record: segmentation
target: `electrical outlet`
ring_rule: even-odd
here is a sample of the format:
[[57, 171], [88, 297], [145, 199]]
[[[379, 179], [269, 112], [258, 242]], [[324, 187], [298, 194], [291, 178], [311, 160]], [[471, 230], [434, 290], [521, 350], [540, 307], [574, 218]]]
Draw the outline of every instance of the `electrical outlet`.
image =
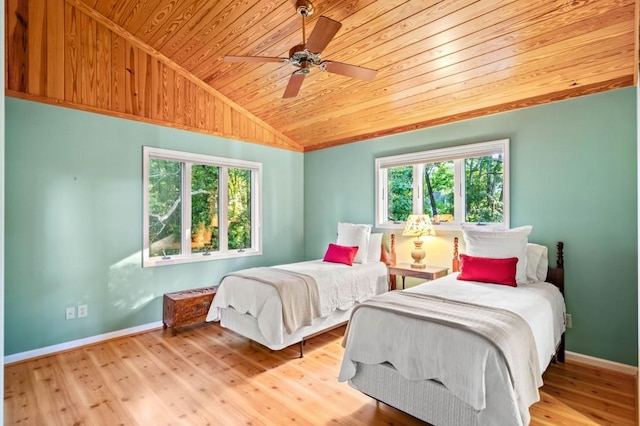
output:
[[66, 310], [66, 320], [70, 320], [75, 318], [76, 311], [75, 307], [67, 307]]
[[78, 305], [77, 308], [77, 314], [78, 318], [82, 318], [88, 316], [88, 305], [84, 304], [85, 305]]
[[570, 314], [565, 314], [565, 322], [566, 328], [572, 328], [572, 315]]

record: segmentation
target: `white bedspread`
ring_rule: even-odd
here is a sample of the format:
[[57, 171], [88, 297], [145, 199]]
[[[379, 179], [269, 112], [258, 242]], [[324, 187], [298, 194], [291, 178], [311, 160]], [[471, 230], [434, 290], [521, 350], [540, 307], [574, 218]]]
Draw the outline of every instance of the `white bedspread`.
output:
[[[357, 310], [350, 323], [350, 334], [339, 377], [339, 381], [345, 381], [356, 375], [356, 363], [374, 364], [390, 362], [401, 375], [410, 380], [434, 379], [439, 381], [458, 397], [477, 410], [485, 409], [487, 387], [497, 384], [501, 386], [511, 386], [508, 372], [495, 348], [482, 338], [464, 331], [392, 313], [363, 308]], [[451, 274], [446, 277], [405, 290], [506, 309], [519, 314], [532, 328], [541, 370], [546, 368], [564, 331], [564, 300], [556, 287], [548, 283], [527, 284], [516, 287], [461, 281], [456, 280], [457, 274]], [[517, 404], [524, 425], [529, 423], [528, 406], [537, 401], [520, 401], [515, 394], [513, 402], [505, 401], [505, 409], [508, 404]], [[539, 371], [540, 379], [543, 371]]]
[[[285, 269], [309, 275], [315, 279], [318, 286], [320, 301], [320, 316], [324, 319], [336, 310], [348, 310], [357, 303], [380, 293], [386, 289], [387, 275], [386, 265], [382, 262], [369, 262], [362, 264], [347, 265], [315, 260], [275, 266], [280, 269]], [[220, 319], [220, 308], [232, 308], [243, 314], [249, 314], [257, 319], [259, 329], [269, 343], [275, 345], [282, 343], [285, 331], [282, 319], [282, 304], [275, 289], [265, 284], [229, 275], [221, 282], [207, 317], [207, 321], [214, 321]]]

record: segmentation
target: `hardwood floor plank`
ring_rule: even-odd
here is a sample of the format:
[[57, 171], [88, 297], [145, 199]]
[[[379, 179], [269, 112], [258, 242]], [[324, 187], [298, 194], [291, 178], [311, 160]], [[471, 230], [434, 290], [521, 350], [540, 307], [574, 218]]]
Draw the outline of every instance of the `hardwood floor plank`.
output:
[[[5, 366], [5, 424], [38, 425], [100, 424], [143, 425], [290, 425], [420, 425], [424, 423], [385, 404], [380, 403], [337, 380], [343, 353], [341, 344], [344, 326], [310, 339], [304, 346], [304, 357], [300, 359], [298, 344], [275, 352], [215, 324], [184, 328], [176, 337], [167, 330], [158, 330], [101, 343], [62, 353]], [[569, 362], [551, 365], [545, 374], [540, 401], [531, 407], [532, 425], [572, 426], [577, 425], [635, 425], [635, 378], [620, 373]]]
[[[156, 397], [163, 401], [168, 402], [172, 410], [177, 410], [179, 419], [190, 424], [206, 424], [208, 420], [215, 417], [216, 412], [208, 408], [209, 404], [198, 398], [198, 392], [183, 392], [183, 388], [191, 386], [187, 378], [183, 379], [179, 375], [168, 373], [164, 364], [153, 356], [139, 355], [146, 352], [146, 348], [136, 339], [130, 339], [114, 347], [114, 351], [123, 361], [135, 376], [137, 381], [145, 381], [153, 391]], [[167, 380], [167, 374], [171, 375], [171, 380]]]
[[114, 398], [115, 393], [112, 385], [103, 381], [99, 370], [100, 366], [95, 364], [86, 351], [79, 350], [59, 355], [61, 369], [66, 376], [73, 377], [73, 384], [76, 389], [82, 389], [78, 396], [82, 406], [89, 408], [84, 418], [85, 424], [96, 424], [107, 422], [111, 424], [135, 424], [135, 419], [126, 411], [119, 398]]
[[42, 413], [45, 420], [45, 424], [54, 424], [58, 425], [69, 424], [77, 424], [84, 415], [85, 410], [78, 401], [78, 391], [73, 383], [73, 378], [65, 375], [60, 366], [58, 356], [53, 356], [35, 360], [35, 361], [30, 367], [30, 374], [32, 378], [34, 386], [33, 390], [35, 397], [37, 410]]
[[[229, 378], [222, 375], [223, 369], [219, 371], [206, 371], [193, 362], [185, 362], [179, 352], [174, 350], [170, 342], [158, 341], [157, 337], [147, 334], [141, 335], [140, 343], [144, 345], [151, 354], [155, 358], [165, 365], [165, 370], [178, 379], [172, 383], [178, 383], [182, 392], [192, 392], [196, 389], [196, 398], [204, 404], [221, 408], [215, 418], [222, 424], [230, 424], [237, 419], [238, 413], [244, 418], [258, 418], [260, 414], [249, 405], [243, 404], [238, 404], [242, 399], [242, 395], [234, 386], [234, 382], [229, 381]], [[232, 415], [228, 414], [233, 411]]]
[[33, 362], [16, 364], [10, 371], [10, 377], [5, 376], [4, 406], [6, 412], [12, 412], [12, 423], [19, 423], [25, 425], [33, 425], [44, 424], [44, 413], [36, 408], [38, 406], [34, 390], [35, 386], [32, 379], [29, 369]]
[[87, 352], [90, 358], [99, 368], [100, 379], [105, 385], [110, 387], [113, 393], [114, 399], [118, 399], [137, 424], [168, 424], [167, 422], [179, 423], [178, 413], [170, 406], [169, 402], [163, 401], [158, 398], [146, 381], [140, 381], [115, 353], [112, 348], [113, 342], [107, 342], [93, 348], [88, 348]]

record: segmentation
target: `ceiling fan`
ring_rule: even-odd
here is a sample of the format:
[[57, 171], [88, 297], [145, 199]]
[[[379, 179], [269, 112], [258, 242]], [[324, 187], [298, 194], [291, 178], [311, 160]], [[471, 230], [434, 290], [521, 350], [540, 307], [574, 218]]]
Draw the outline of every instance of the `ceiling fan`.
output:
[[305, 19], [313, 14], [314, 8], [310, 0], [296, 0], [296, 11], [302, 18], [302, 44], [296, 45], [290, 49], [288, 58], [278, 57], [248, 56], [238, 56], [228, 55], [223, 58], [227, 62], [272, 62], [289, 63], [300, 68], [292, 73], [284, 93], [283, 98], [295, 97], [299, 91], [306, 75], [310, 72], [312, 67], [318, 66], [320, 70], [355, 78], [366, 81], [372, 81], [377, 74], [376, 70], [339, 62], [322, 60], [320, 55], [339, 30], [343, 24], [321, 15], [307, 41], [305, 27]]

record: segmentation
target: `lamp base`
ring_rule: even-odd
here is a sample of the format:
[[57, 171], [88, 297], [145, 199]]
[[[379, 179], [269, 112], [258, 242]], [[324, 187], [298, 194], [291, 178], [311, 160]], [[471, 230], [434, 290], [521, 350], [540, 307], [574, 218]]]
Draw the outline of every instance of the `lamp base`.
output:
[[415, 246], [411, 253], [411, 256], [415, 262], [411, 264], [411, 268], [418, 269], [425, 269], [426, 267], [425, 263], [422, 262], [425, 257], [425, 253], [422, 247], [423, 241], [418, 238], [413, 241]]

